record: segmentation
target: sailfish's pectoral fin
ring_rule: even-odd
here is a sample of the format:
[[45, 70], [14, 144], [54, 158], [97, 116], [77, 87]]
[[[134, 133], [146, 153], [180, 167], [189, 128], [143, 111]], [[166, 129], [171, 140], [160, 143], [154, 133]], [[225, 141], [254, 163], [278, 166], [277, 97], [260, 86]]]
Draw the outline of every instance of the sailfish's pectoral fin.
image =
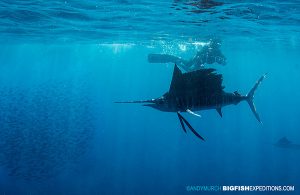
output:
[[186, 111], [191, 114], [193, 115], [201, 118], [201, 115], [197, 114], [192, 111], [188, 109]]
[[205, 141], [205, 139], [200, 135], [196, 132], [196, 131], [184, 117], [178, 112], [177, 113], [178, 116], [183, 129], [184, 129], [185, 133], [186, 131], [186, 130], [184, 126], [184, 122], [194, 134], [195, 135], [202, 140]]
[[217, 107], [216, 110], [219, 114], [222, 118], [222, 112], [221, 107]]

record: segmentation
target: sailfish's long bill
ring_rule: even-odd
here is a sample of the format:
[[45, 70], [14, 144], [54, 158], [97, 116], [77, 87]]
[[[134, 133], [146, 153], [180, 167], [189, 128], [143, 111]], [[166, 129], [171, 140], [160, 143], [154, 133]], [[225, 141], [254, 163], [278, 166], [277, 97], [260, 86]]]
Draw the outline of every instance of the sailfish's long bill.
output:
[[211, 109], [216, 109], [216, 110], [222, 118], [222, 107], [233, 104], [236, 105], [242, 101], [246, 101], [249, 105], [251, 110], [258, 121], [262, 123], [258, 113], [257, 112], [253, 101], [255, 92], [266, 76], [266, 74], [261, 76], [247, 95], [241, 95], [236, 91], [232, 93], [225, 92], [222, 83], [223, 79], [221, 74], [217, 74], [215, 69], [210, 68], [208, 69], [202, 69], [195, 71], [186, 73], [182, 73], [179, 68], [175, 65], [172, 79], [169, 91], [162, 96], [158, 98], [147, 100], [116, 102], [117, 103], [142, 103], [146, 106], [151, 107], [164, 112], [176, 112], [184, 132], [187, 132], [185, 125], [200, 139], [205, 140], [202, 136], [198, 134], [190, 124], [181, 114], [181, 112], [187, 112], [197, 116], [201, 116], [193, 112], [197, 111]]

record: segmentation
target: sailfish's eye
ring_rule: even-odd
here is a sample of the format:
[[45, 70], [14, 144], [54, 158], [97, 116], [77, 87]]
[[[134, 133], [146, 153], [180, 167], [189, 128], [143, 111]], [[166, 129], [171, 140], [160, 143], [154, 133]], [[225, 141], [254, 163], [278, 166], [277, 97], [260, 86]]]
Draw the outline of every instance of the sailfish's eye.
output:
[[164, 98], [160, 98], [158, 99], [157, 99], [156, 103], [159, 104], [163, 104], [164, 102]]

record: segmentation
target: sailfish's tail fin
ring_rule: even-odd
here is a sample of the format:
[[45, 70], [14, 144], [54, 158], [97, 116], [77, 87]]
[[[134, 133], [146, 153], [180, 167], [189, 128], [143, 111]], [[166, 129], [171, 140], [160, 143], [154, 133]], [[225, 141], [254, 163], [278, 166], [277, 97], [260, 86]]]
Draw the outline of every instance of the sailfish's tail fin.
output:
[[266, 79], [266, 74], [264, 74], [264, 75], [260, 77], [260, 78], [255, 84], [253, 87], [246, 96], [246, 99], [250, 107], [250, 108], [258, 121], [261, 123], [262, 123], [258, 113], [257, 113], [255, 105], [253, 101], [254, 97], [254, 94], [259, 85], [261, 84], [264, 79], [265, 77]]

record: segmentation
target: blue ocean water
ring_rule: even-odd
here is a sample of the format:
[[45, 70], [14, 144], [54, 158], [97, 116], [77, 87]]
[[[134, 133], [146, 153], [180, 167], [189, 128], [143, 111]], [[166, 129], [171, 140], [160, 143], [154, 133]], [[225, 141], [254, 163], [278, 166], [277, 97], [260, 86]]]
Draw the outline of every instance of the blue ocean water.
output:
[[[217, 1], [167, 0], [156, 2], [144, 0], [80, 1], [0, 0], [0, 7], [0, 171], [0, 194], [194, 194], [219, 194], [223, 192], [188, 191], [187, 186], [294, 186], [296, 191], [285, 194], [300, 194], [300, 150], [276, 147], [275, 143], [284, 136], [296, 144], [300, 144], [299, 122], [300, 76], [300, 1], [259, 0], [235, 1], [221, 0]], [[162, 112], [141, 105], [115, 104], [114, 101], [140, 100], [157, 98], [169, 90], [174, 64], [151, 64], [146, 60], [149, 53], [171, 54], [187, 59], [193, 57], [213, 36], [222, 40], [221, 50], [228, 60], [225, 66], [215, 64], [209, 65], [223, 75], [225, 90], [231, 92], [238, 90], [241, 94], [247, 94], [258, 78], [266, 72], [268, 76], [255, 93], [255, 104], [263, 124], [258, 123], [246, 102], [223, 108], [223, 118], [214, 110], [201, 111], [202, 118], [183, 113], [192, 125], [207, 141], [202, 141], [189, 132], [185, 135], [175, 113]], [[255, 194], [275, 194], [280, 192], [251, 192]], [[231, 192], [237, 194], [247, 192]]]

